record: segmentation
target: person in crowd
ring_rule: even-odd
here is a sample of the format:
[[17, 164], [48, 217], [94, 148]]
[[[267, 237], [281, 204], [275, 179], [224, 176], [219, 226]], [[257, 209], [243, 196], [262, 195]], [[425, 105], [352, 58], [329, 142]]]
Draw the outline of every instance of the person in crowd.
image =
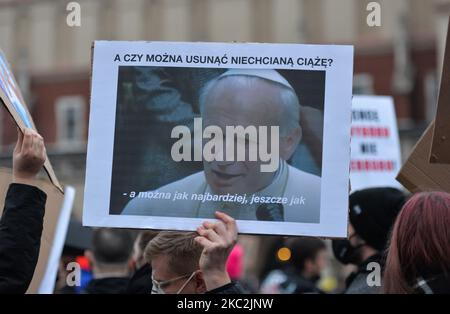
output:
[[26, 128], [23, 133], [18, 129], [18, 139], [13, 154], [13, 182], [8, 189], [0, 222], [0, 294], [9, 293], [25, 293], [32, 279], [39, 255], [41, 237], [43, 228], [43, 222], [46, 200], [46, 194], [36, 187], [35, 179], [46, 159], [46, 154], [43, 138], [36, 131]]
[[395, 222], [389, 246], [383, 280], [383, 292], [401, 294], [409, 293], [428, 294], [450, 294], [450, 194], [442, 192], [417, 193], [407, 201]]
[[165, 231], [159, 233], [148, 245], [145, 251], [145, 258], [152, 266], [152, 294], [173, 294], [188, 293], [192, 294], [213, 293], [217, 294], [240, 293], [245, 292], [238, 283], [232, 282], [226, 269], [227, 259], [237, 240], [237, 228], [235, 220], [224, 213], [216, 212], [216, 217], [219, 221], [213, 222], [206, 221], [194, 232], [187, 232]]
[[[87, 250], [91, 249], [92, 241], [92, 228], [88, 227], [83, 227], [81, 221], [75, 219], [71, 219], [68, 228], [66, 238], [60, 260], [57, 279], [55, 286], [55, 293], [60, 294], [77, 294], [81, 293], [92, 278], [92, 275], [89, 262], [84, 254]], [[73, 274], [74, 268], [80, 266], [81, 276], [79, 283], [70, 281], [75, 278], [70, 275]]]
[[269, 273], [261, 286], [262, 293], [293, 294], [316, 293], [324, 293], [316, 286], [319, 280], [322, 272], [327, 266], [328, 256], [325, 243], [321, 240], [317, 238], [298, 237], [290, 239], [286, 241], [286, 247], [291, 251], [291, 256], [285, 268], [273, 270]]
[[[200, 107], [205, 127], [216, 127], [225, 134], [228, 126], [260, 127], [279, 126], [279, 136], [275, 138], [279, 143], [269, 144], [279, 148], [279, 158], [275, 162], [274, 171], [261, 171], [261, 165], [265, 163], [261, 158], [257, 160], [225, 160], [227, 156], [220, 156], [216, 159], [203, 162], [204, 170], [159, 188], [157, 192], [173, 194], [178, 191], [182, 191], [188, 195], [216, 194], [214, 195], [241, 194], [289, 199], [301, 195], [301, 202], [282, 205], [274, 203], [270, 204], [241, 204], [219, 200], [205, 202], [197, 198], [176, 201], [164, 199], [151, 199], [143, 197], [134, 197], [127, 205], [121, 214], [128, 215], [169, 216], [201, 218], [213, 218], [215, 210], [220, 210], [236, 219], [247, 220], [267, 220], [318, 223], [320, 216], [320, 177], [298, 169], [286, 163], [291, 158], [302, 139], [302, 128], [300, 124], [300, 104], [295, 91], [289, 82], [275, 70], [257, 70], [231, 69], [212, 80], [204, 87], [200, 97]], [[249, 142], [254, 142], [250, 139], [237, 137], [233, 142], [234, 147], [239, 144]], [[231, 147], [225, 143], [222, 149], [216, 149], [215, 154], [222, 154]]]
[[126, 294], [150, 294], [152, 285], [151, 278], [151, 274], [152, 270], [150, 264], [146, 263], [144, 255], [145, 249], [148, 244], [158, 233], [157, 231], [147, 230], [140, 232], [137, 237], [134, 243], [133, 250], [132, 259], [134, 266], [135, 271], [130, 280], [126, 289]]
[[392, 188], [379, 187], [381, 188], [371, 188], [353, 192], [350, 196], [349, 203], [350, 206], [349, 217], [348, 239], [333, 240], [333, 251], [336, 258], [343, 264], [351, 264], [355, 265], [359, 268], [346, 279], [346, 288], [344, 293], [349, 294], [364, 294], [379, 293], [380, 287], [376, 285], [368, 285], [367, 280], [368, 275], [374, 270], [367, 266], [372, 263], [377, 263], [382, 270], [384, 263], [383, 255], [393, 225], [396, 218], [406, 200], [405, 194], [400, 190]]
[[92, 240], [92, 250], [87, 250], [85, 254], [90, 262], [92, 269], [93, 278], [88, 284], [83, 293], [90, 294], [114, 294], [125, 293], [129, 281], [132, 268], [132, 251], [134, 239], [130, 231], [125, 229], [109, 228], [98, 228], [93, 231]]

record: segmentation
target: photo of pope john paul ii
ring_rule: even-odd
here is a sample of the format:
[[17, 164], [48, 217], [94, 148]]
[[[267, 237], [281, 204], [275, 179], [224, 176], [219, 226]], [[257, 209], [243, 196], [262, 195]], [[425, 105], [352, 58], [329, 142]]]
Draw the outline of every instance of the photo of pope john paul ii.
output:
[[[214, 211], [220, 210], [239, 220], [252, 220], [320, 223], [320, 208], [325, 71], [254, 69], [231, 69], [130, 66], [120, 66], [119, 71], [110, 207], [110, 214], [197, 218], [214, 218]], [[239, 148], [238, 141], [248, 150], [251, 134], [245, 133], [241, 143], [238, 135], [228, 142], [227, 129], [231, 126], [253, 127], [257, 130], [256, 159], [249, 158], [250, 153], [246, 151], [245, 158], [206, 158], [204, 154], [209, 141], [219, 134], [224, 138], [212, 151], [216, 155], [227, 156], [226, 151], [230, 150], [229, 143], [233, 143], [235, 153]], [[278, 155], [274, 169], [269, 171], [262, 170], [268, 159], [263, 159], [260, 151], [262, 126], [267, 128], [267, 153], [277, 149]], [[181, 126], [191, 136], [181, 139], [172, 133]], [[186, 158], [175, 160], [173, 153], [174, 144]], [[202, 132], [213, 126], [218, 133], [208, 137]], [[277, 136], [272, 137], [272, 127], [277, 127]]]

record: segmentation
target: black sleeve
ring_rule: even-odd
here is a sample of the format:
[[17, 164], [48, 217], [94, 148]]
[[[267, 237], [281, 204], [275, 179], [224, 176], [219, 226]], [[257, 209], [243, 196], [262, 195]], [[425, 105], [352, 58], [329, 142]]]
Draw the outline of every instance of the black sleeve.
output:
[[244, 289], [239, 282], [232, 282], [225, 285], [212, 290], [206, 292], [206, 294], [245, 294], [248, 292], [244, 290]]
[[0, 294], [9, 293], [25, 293], [32, 279], [39, 255], [40, 242], [43, 226], [43, 221], [46, 199], [46, 194], [36, 187], [22, 184], [10, 184], [5, 201], [3, 213], [0, 222]]

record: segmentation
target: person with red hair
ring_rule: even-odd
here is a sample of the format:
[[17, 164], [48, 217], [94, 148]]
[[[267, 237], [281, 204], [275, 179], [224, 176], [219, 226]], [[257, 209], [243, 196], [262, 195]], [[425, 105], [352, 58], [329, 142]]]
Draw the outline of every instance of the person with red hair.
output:
[[442, 192], [429, 192], [414, 195], [404, 205], [397, 218], [392, 232], [383, 279], [383, 292], [400, 294], [409, 293], [434, 294], [450, 294], [450, 194]]

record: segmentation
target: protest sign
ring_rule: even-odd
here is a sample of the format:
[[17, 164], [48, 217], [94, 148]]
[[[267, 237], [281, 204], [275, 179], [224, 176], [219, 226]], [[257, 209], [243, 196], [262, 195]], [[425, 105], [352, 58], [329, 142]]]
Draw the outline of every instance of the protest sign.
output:
[[194, 230], [203, 220], [214, 218], [215, 209], [222, 211], [237, 219], [240, 233], [347, 237], [347, 228], [353, 46], [235, 43], [127, 42], [95, 41], [93, 51], [93, 58], [89, 137], [83, 215], [83, 224], [89, 226], [186, 230]]
[[450, 164], [450, 148], [449, 150], [450, 142], [450, 18], [447, 33], [446, 45], [445, 49], [441, 79], [436, 115], [432, 140], [431, 153], [429, 159], [431, 163]]
[[[10, 67], [3, 52], [0, 49], [0, 99], [21, 131], [23, 132], [24, 128], [30, 128], [36, 130], [33, 120], [28, 110], [21, 92]], [[58, 180], [51, 164], [47, 156], [44, 164], [44, 168], [53, 184], [62, 192], [64, 191]]]
[[398, 174], [397, 179], [406, 189], [413, 193], [427, 191], [442, 191], [450, 193], [450, 165], [446, 164], [429, 163], [429, 158], [431, 147], [431, 143], [433, 135], [434, 123], [432, 123], [426, 130], [413, 149], [413, 150]]
[[[66, 194], [62, 195], [56, 187], [42, 180], [36, 179], [34, 185], [36, 186], [47, 194], [47, 199], [45, 209], [44, 222], [38, 261], [33, 278], [26, 293], [52, 293], [59, 264], [59, 260], [62, 250], [67, 230], [73, 203], [74, 191], [72, 187], [66, 187]], [[3, 205], [9, 185], [12, 181], [12, 173], [10, 169], [0, 168], [0, 198], [1, 202], [0, 209], [0, 215], [3, 210]]]
[[378, 96], [354, 96], [352, 100], [351, 156], [350, 172], [351, 190], [358, 190], [366, 188], [386, 186], [400, 188], [401, 186], [395, 178], [399, 171], [401, 166], [401, 161], [400, 146], [394, 105], [392, 97]]

